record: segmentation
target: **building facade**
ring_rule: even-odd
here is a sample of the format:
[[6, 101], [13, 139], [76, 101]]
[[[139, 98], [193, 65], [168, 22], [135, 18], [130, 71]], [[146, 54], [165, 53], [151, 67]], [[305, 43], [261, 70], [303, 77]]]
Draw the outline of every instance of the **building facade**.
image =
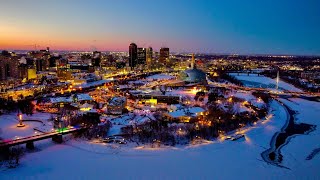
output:
[[159, 63], [163, 64], [161, 65], [166, 65], [169, 60], [169, 48], [165, 47], [161, 47], [163, 48], [160, 48], [160, 52]]
[[151, 69], [152, 68], [153, 58], [153, 51], [152, 47], [150, 47], [146, 49], [146, 61], [147, 69]]
[[12, 78], [14, 79], [19, 78], [19, 61], [18, 57], [14, 56], [6, 56], [0, 55], [0, 81], [5, 80], [9, 80], [7, 79]]
[[136, 66], [137, 62], [137, 45], [135, 43], [131, 43], [129, 47], [129, 65], [131, 69], [131, 70]]

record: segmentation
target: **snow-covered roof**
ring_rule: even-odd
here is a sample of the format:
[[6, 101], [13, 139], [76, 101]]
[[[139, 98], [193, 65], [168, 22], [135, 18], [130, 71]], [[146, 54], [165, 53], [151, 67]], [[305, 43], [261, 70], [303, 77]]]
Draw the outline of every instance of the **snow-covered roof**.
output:
[[125, 103], [126, 99], [125, 97], [114, 97], [110, 99], [108, 103], [109, 105], [116, 106], [123, 105], [121, 104]]
[[80, 108], [93, 108], [93, 105], [86, 103], [82, 105], [81, 104]]
[[198, 113], [204, 112], [206, 111], [202, 108], [200, 107], [193, 107], [189, 108], [186, 108], [171, 112], [168, 113], [171, 117], [176, 118], [182, 117], [185, 116], [196, 117]]
[[[50, 98], [51, 103], [69, 103], [73, 102], [72, 96], [68, 96], [70, 97], [60, 97]], [[91, 96], [87, 94], [77, 94], [78, 101], [80, 101], [93, 100]]]
[[71, 103], [72, 101], [72, 99], [67, 97], [56, 97], [54, 98], [50, 98], [51, 103], [55, 104], [56, 103]]
[[80, 88], [78, 87], [87, 88], [97, 86], [99, 85], [103, 85], [105, 83], [111, 82], [111, 80], [100, 80], [92, 82], [84, 83], [80, 85], [75, 86], [75, 88]]
[[87, 94], [77, 94], [78, 101], [84, 101], [89, 100], [93, 100], [91, 96]]
[[174, 79], [175, 77], [170, 75], [164, 74], [157, 74], [155, 75], [149, 76], [145, 79], [151, 80], [156, 79], [160, 79], [158, 80], [162, 79], [165, 80]]

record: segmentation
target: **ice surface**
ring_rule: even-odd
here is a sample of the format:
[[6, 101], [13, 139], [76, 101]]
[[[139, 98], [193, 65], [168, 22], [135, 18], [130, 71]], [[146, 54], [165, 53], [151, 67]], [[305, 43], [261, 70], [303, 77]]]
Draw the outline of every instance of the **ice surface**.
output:
[[247, 129], [245, 141], [221, 141], [217, 140], [205, 145], [201, 145], [171, 148], [154, 148], [152, 152], [148, 149], [133, 148], [131, 144], [113, 146], [73, 140], [60, 145], [54, 144], [43, 146], [39, 145], [42, 150], [35, 153], [29, 153], [24, 156], [22, 160], [22, 165], [15, 169], [6, 170], [0, 173], [0, 179], [54, 179], [62, 177], [66, 179], [176, 179], [265, 179], [278, 178], [288, 179], [301, 177], [306, 178], [319, 178], [319, 174], [315, 164], [311, 161], [306, 165], [295, 166], [290, 164], [291, 170], [277, 167], [264, 162], [259, 154], [268, 147], [271, 138], [284, 124], [286, 120], [286, 114], [284, 109], [277, 103], [273, 101], [272, 106], [274, 115], [268, 120], [259, 122], [256, 126]]

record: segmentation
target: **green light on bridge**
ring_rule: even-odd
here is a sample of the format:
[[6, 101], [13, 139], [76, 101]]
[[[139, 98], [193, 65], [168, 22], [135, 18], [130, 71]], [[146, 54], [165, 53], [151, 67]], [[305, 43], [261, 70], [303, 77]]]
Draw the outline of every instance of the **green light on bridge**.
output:
[[66, 127], [62, 128], [60, 128], [56, 130], [56, 132], [61, 133], [67, 131], [69, 129]]

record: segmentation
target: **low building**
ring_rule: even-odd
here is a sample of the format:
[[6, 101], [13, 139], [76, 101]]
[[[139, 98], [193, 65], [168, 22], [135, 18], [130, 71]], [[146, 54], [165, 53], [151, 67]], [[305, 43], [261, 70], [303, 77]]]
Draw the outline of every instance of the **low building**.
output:
[[57, 73], [58, 78], [62, 79], [63, 80], [71, 80], [72, 78], [72, 73], [70, 69], [64, 68], [58, 68]]
[[148, 104], [155, 105], [159, 103], [163, 103], [171, 105], [172, 104], [178, 104], [180, 101], [180, 96], [176, 95], [161, 95], [161, 92], [149, 92], [147, 93], [139, 91], [134, 90], [130, 90], [129, 92], [131, 96], [135, 99], [137, 99], [143, 104]]
[[108, 102], [107, 107], [107, 111], [111, 114], [122, 114], [124, 109], [125, 108], [127, 104], [127, 100], [126, 97], [115, 97], [111, 98]]
[[165, 115], [169, 121], [190, 122], [195, 121], [199, 118], [203, 117], [205, 114], [205, 109], [204, 109], [200, 107], [191, 107], [189, 108], [185, 108], [170, 112], [166, 113]]

